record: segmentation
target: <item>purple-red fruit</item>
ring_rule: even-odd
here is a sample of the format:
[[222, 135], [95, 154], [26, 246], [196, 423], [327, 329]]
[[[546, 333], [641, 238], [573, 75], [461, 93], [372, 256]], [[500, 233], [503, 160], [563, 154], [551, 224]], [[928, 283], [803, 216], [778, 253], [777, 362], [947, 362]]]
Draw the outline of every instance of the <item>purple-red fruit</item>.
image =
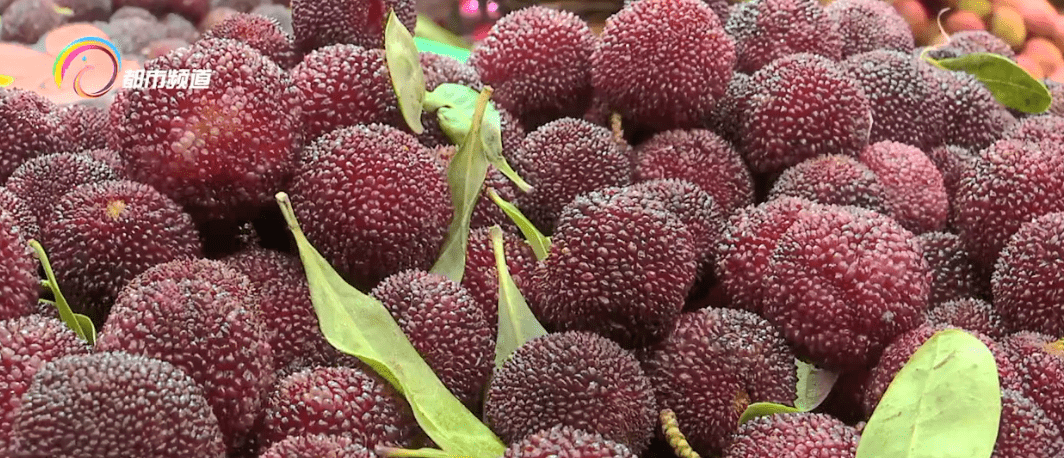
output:
[[319, 139], [305, 151], [304, 163], [290, 184], [290, 193], [295, 211], [309, 239], [336, 268], [359, 284], [371, 286], [385, 277], [406, 269], [429, 269], [437, 256], [453, 213], [449, 188], [439, 161], [411, 135], [387, 126], [355, 126], [334, 131]]
[[413, 35], [416, 22], [415, 2], [411, 0], [291, 0], [292, 22], [296, 47], [299, 52], [305, 54], [322, 47], [335, 44], [349, 44], [369, 48], [383, 48], [385, 26], [390, 12], [394, 10], [398, 18], [408, 31]]
[[218, 421], [226, 445], [232, 450], [239, 448], [245, 441], [261, 412], [264, 396], [273, 381], [272, 351], [257, 312], [257, 298], [247, 277], [217, 260], [178, 260], [154, 266], [134, 278], [120, 293], [105, 324], [100, 330], [95, 349], [102, 351], [124, 351], [166, 361], [190, 375], [200, 386]]
[[992, 458], [1018, 458], [1042, 456], [1064, 456], [1064, 437], [1059, 424], [1053, 422], [1037, 404], [1021, 391], [1004, 388], [1002, 392], [1002, 409], [998, 436]]
[[627, 447], [616, 442], [603, 438], [600, 434], [592, 433], [566, 426], [555, 426], [555, 427], [529, 435], [518, 442], [513, 443], [504, 453], [503, 458], [634, 458], [638, 456]]
[[1059, 394], [1064, 390], [1064, 340], [1057, 336], [1052, 336], [1030, 332], [1020, 332], [1011, 335], [1002, 340], [1002, 344], [1010, 353], [1009, 358], [1018, 372], [1023, 385], [1022, 391], [1042, 409], [1052, 422], [1058, 425], [1064, 424], [1064, 399]]
[[710, 115], [716, 103], [724, 96], [735, 60], [735, 44], [712, 9], [703, 0], [651, 0], [633, 2], [608, 19], [591, 56], [591, 77], [596, 93], [605, 99], [608, 105], [638, 126], [655, 130], [698, 127]]
[[66, 22], [67, 18], [56, 10], [58, 6], [53, 0], [16, 0], [2, 12], [4, 17], [0, 31], [0, 40], [11, 42], [17, 42], [31, 44], [35, 43], [48, 32]]
[[479, 405], [483, 389], [491, 375], [495, 352], [496, 323], [489, 322], [482, 308], [463, 286], [442, 275], [416, 270], [407, 270], [387, 277], [372, 290], [371, 294], [385, 306], [418, 352], [448, 390], [468, 407], [475, 409]]
[[245, 13], [239, 13], [226, 19], [205, 34], [203, 38], [227, 38], [245, 42], [284, 69], [290, 69], [298, 63], [297, 56], [290, 36], [283, 31], [275, 20], [257, 15]]
[[647, 349], [641, 358], [646, 371], [656, 389], [658, 409], [673, 409], [686, 437], [696, 451], [702, 454], [717, 454], [727, 445], [738, 424], [739, 417], [752, 402], [792, 403], [795, 397], [796, 374], [793, 355], [782, 336], [770, 323], [748, 311], [713, 308], [707, 308], [683, 314], [667, 339]]
[[722, 457], [727, 458], [802, 458], [814, 456], [821, 458], [851, 458], [855, 456], [860, 435], [856, 429], [827, 414], [802, 412], [798, 413], [769, 415], [753, 419], [741, 426]]
[[[41, 226], [46, 226], [49, 221], [55, 218], [54, 212], [57, 203], [63, 195], [79, 185], [120, 179], [120, 174], [108, 165], [83, 154], [69, 153], [60, 153], [36, 157], [25, 162], [16, 169], [6, 182], [5, 188], [23, 200], [28, 207], [36, 211], [37, 219]], [[47, 246], [51, 242], [46, 239], [42, 241]]]
[[768, 195], [768, 200], [784, 197], [800, 198], [823, 204], [858, 206], [884, 214], [889, 214], [887, 191], [872, 170], [852, 157], [840, 155], [828, 155], [809, 159], [785, 170], [774, 183]]
[[795, 221], [779, 240], [766, 269], [766, 277], [774, 279], [764, 289], [764, 316], [781, 329], [798, 354], [826, 367], [841, 369], [861, 367], [875, 360], [879, 353], [898, 335], [919, 325], [927, 308], [932, 276], [916, 237], [888, 217], [872, 212], [855, 212], [832, 206], [798, 212]]
[[827, 58], [811, 54], [792, 54], [771, 62], [751, 77], [740, 115], [737, 148], [755, 172], [774, 173], [813, 157], [830, 154], [855, 156], [867, 145], [872, 121], [872, 114], [869, 102], [859, 84], [840, 69], [838, 65]]
[[512, 156], [514, 167], [533, 188], [530, 192], [518, 194], [515, 203], [533, 223], [542, 230], [550, 232], [554, 229], [558, 216], [562, 209], [578, 195], [611, 186], [625, 186], [631, 183], [631, 148], [622, 140], [615, 139], [609, 129], [579, 119], [563, 118], [549, 123], [540, 127], [526, 136], [521, 146]]
[[279, 380], [269, 396], [259, 435], [260, 448], [265, 449], [287, 437], [324, 434], [343, 436], [370, 449], [379, 445], [408, 446], [418, 427], [408, 403], [382, 378], [361, 368], [345, 367], [306, 368]]
[[733, 146], [712, 131], [701, 129], [682, 130], [678, 129], [658, 133], [634, 148], [635, 162], [634, 180], [638, 182], [659, 179], [678, 179], [688, 181], [698, 186], [710, 195], [723, 211], [730, 214], [742, 207], [754, 203], [753, 181], [750, 172]]
[[26, 240], [35, 239], [40, 240], [40, 227], [37, 222], [36, 211], [27, 206], [24, 200], [15, 194], [5, 188], [0, 188], [0, 210], [10, 213], [15, 222], [17, 228], [17, 232]]
[[579, 117], [585, 112], [591, 100], [592, 91], [589, 61], [596, 39], [585, 21], [570, 12], [541, 6], [532, 6], [509, 13], [493, 25], [486, 37], [477, 44], [469, 58], [469, 65], [475, 68], [482, 82], [495, 90], [493, 98], [498, 104], [518, 117], [526, 128], [533, 128], [562, 117]]
[[47, 362], [68, 355], [89, 353], [90, 347], [84, 342], [60, 320], [34, 314], [0, 321], [0, 346], [3, 350], [0, 354], [0, 450], [7, 450], [10, 442], [11, 426], [21, 403], [21, 397], [29, 387], [33, 377]]
[[201, 458], [224, 458], [226, 454], [217, 420], [204, 396], [204, 391], [185, 371], [165, 361], [122, 352], [98, 352], [93, 354], [68, 356], [49, 362], [35, 375], [12, 424], [11, 458], [43, 458], [77, 456], [88, 458], [119, 456], [146, 458], [173, 458], [193, 456]]
[[735, 40], [737, 58], [735, 69], [748, 74], [752, 74], [777, 59], [793, 54], [806, 53], [819, 55], [836, 62], [841, 58], [844, 41], [836, 21], [816, 0], [754, 0], [741, 3], [729, 16], [725, 29]]
[[[466, 257], [466, 265], [461, 284], [469, 293], [484, 312], [484, 316], [491, 325], [492, 335], [496, 335], [498, 320], [498, 297], [499, 283], [494, 250], [490, 236], [490, 229], [485, 227], [472, 230], [469, 235]], [[536, 263], [535, 255], [531, 247], [522, 236], [503, 231], [503, 249], [509, 273], [520, 291], [527, 291], [529, 278]]]
[[27, 244], [28, 240], [20, 229], [19, 223], [9, 211], [3, 209], [0, 213], [0, 278], [4, 279], [0, 289], [0, 319], [16, 318], [32, 313], [36, 310], [39, 291], [38, 262]]
[[917, 234], [944, 229], [949, 212], [949, 201], [941, 173], [930, 159], [919, 148], [896, 142], [884, 141], [868, 145], [859, 153], [859, 160], [875, 173], [887, 192], [889, 213], [897, 222], [907, 229]]
[[923, 255], [933, 275], [931, 290], [928, 301], [931, 308], [950, 301], [973, 296], [982, 289], [980, 280], [959, 237], [954, 234], [946, 232], [927, 232], [917, 237], [923, 248]]
[[129, 181], [106, 181], [77, 186], [55, 203], [54, 219], [43, 223], [42, 236], [58, 281], [75, 311], [89, 316], [98, 325], [104, 322], [115, 298], [131, 279], [155, 265], [175, 260], [202, 256], [202, 247], [191, 217], [174, 202], [146, 184]]
[[840, 0], [830, 3], [825, 9], [826, 13], [839, 24], [838, 28], [842, 39], [842, 58], [879, 49], [899, 51], [909, 53], [914, 49], [913, 33], [907, 22], [890, 4], [876, 0]]
[[983, 334], [992, 339], [998, 339], [1003, 337], [1007, 334], [999, 316], [990, 304], [980, 299], [972, 298], [963, 298], [949, 301], [936, 306], [927, 313], [927, 320], [933, 326], [949, 326], [964, 329]]
[[374, 454], [359, 442], [345, 436], [335, 435], [307, 435], [303, 436], [290, 436], [276, 443], [262, 453], [259, 458], [377, 458]]
[[585, 332], [565, 332], [545, 335], [529, 341], [516, 350], [495, 373], [488, 390], [485, 405], [485, 415], [490, 426], [507, 443], [513, 443], [545, 429], [560, 425], [599, 434], [604, 438], [626, 446], [637, 453], [644, 450], [652, 437], [656, 418], [654, 389], [635, 356], [608, 339]]
[[227, 39], [206, 39], [145, 64], [147, 70], [212, 70], [208, 87], [201, 90], [180, 90], [161, 88], [128, 90], [120, 104], [117, 98], [111, 109], [111, 126], [131, 179], [148, 183], [183, 206], [196, 220], [239, 219], [256, 215], [262, 207], [273, 202], [273, 195], [292, 174], [301, 144], [299, 94], [285, 71], [245, 43]]
[[1010, 239], [998, 258], [992, 280], [994, 307], [1001, 316], [1007, 329], [1011, 331], [1031, 331], [1058, 336], [1064, 336], [1064, 211], [1042, 215], [1024, 224]]
[[55, 107], [51, 102], [34, 92], [15, 88], [0, 88], [0, 180], [6, 180], [14, 170], [27, 160], [44, 154], [57, 153], [61, 142], [56, 142], [59, 138], [56, 134], [59, 128], [59, 118], [53, 114]]

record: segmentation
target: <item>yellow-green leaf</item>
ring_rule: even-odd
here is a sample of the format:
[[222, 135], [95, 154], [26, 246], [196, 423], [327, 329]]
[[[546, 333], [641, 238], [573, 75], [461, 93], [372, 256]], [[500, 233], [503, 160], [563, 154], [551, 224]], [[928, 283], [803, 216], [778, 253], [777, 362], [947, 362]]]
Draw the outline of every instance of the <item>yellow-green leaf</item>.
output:
[[73, 312], [61, 291], [46, 253], [44, 249], [37, 240], [31, 239], [27, 243], [33, 250], [46, 276], [46, 280], [42, 281], [42, 285], [50, 289], [56, 301], [44, 301], [56, 307], [61, 320], [80, 338], [90, 345], [95, 345], [96, 337], [96, 331], [94, 325], [89, 317]]
[[998, 432], [1001, 409], [1001, 393], [995, 360], [989, 349], [979, 339], [961, 330], [948, 329], [935, 333], [914, 353], [892, 381], [869, 420], [859, 441], [856, 458], [988, 458], [992, 455]]
[[499, 283], [498, 296], [498, 312], [499, 322], [496, 347], [495, 366], [500, 367], [508, 359], [510, 355], [525, 343], [548, 333], [532, 312], [509, 272], [505, 257], [504, 242], [501, 229], [497, 226], [492, 226], [489, 230], [495, 257]]
[[488, 189], [489, 196], [493, 201], [520, 229], [533, 250], [537, 260], [542, 261], [548, 256], [551, 244], [550, 238], [542, 234], [534, 224], [530, 222], [516, 206], [500, 197], [494, 190]]
[[411, 34], [399, 20], [394, 11], [390, 11], [385, 30], [385, 57], [392, 84], [398, 100], [400, 110], [406, 122], [413, 132], [420, 134], [424, 132], [424, 128], [421, 122], [426, 89], [418, 51]]
[[804, 411], [810, 411], [816, 408], [826, 399], [839, 376], [839, 372], [819, 368], [812, 364], [796, 359], [797, 370], [797, 396], [793, 406]]
[[445, 276], [459, 284], [464, 274], [471, 219], [474, 207], [479, 197], [488, 168], [488, 163], [479, 136], [479, 126], [492, 92], [491, 87], [485, 87], [480, 94], [476, 108], [472, 115], [475, 120], [454, 157], [450, 161], [447, 172], [454, 212], [440, 255], [431, 271]]
[[481, 422], [448, 390], [415, 349], [386, 308], [377, 300], [346, 283], [304, 236], [286, 193], [278, 193], [277, 200], [288, 226], [294, 237], [307, 277], [312, 302], [322, 332], [329, 343], [340, 351], [357, 357], [393, 385], [408, 401], [421, 428], [441, 449], [450, 454], [475, 458], [497, 458], [503, 454], [505, 446], [493, 432]]
[[1042, 113], [1049, 109], [1053, 98], [1047, 87], [1010, 59], [997, 54], [982, 52], [970, 53], [956, 58], [936, 59], [929, 57], [925, 51], [924, 58], [934, 65], [947, 70], [961, 71], [972, 75], [986, 86], [998, 101], [1007, 107], [1028, 113]]
[[805, 412], [805, 410], [780, 404], [768, 402], [751, 403], [741, 415], [737, 425], [741, 425], [755, 418], [776, 414], [797, 413]]

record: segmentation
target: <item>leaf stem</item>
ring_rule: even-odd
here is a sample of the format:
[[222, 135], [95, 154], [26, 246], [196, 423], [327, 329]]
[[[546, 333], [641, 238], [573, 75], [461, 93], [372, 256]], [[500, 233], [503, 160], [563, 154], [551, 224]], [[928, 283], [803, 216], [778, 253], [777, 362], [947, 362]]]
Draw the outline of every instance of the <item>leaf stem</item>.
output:
[[489, 196], [498, 207], [516, 224], [531, 246], [538, 262], [547, 258], [549, 254], [551, 243], [550, 238], [544, 235], [522, 214], [518, 208], [498, 195], [493, 189], [489, 188], [487, 190]]
[[45, 273], [47, 280], [41, 280], [41, 286], [50, 288], [55, 298], [55, 302], [45, 300], [45, 302], [57, 307], [59, 315], [63, 322], [81, 338], [91, 345], [95, 345], [95, 330], [89, 325], [89, 329], [84, 329], [83, 324], [92, 322], [84, 318], [80, 318], [72, 310], [62, 293], [59, 287], [45, 250], [37, 240], [32, 239], [27, 242], [33, 250]]
[[414, 450], [378, 445], [374, 452], [381, 456], [391, 458], [407, 457], [414, 458], [455, 458], [455, 456], [442, 450], [429, 448], [423, 448]]
[[692, 448], [679, 428], [677, 417], [671, 409], [663, 409], [660, 413], [659, 417], [661, 424], [662, 431], [668, 443], [678, 458], [700, 458], [700, 455]]

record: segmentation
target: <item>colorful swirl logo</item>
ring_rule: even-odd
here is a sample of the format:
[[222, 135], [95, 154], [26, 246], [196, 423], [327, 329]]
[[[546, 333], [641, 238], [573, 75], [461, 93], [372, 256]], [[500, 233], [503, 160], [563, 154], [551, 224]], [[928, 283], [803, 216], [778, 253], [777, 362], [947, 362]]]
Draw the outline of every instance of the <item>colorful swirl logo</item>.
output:
[[[96, 50], [104, 52], [110, 60], [112, 73], [108, 82], [102, 89], [94, 92], [87, 92], [82, 85], [82, 78], [96, 67], [88, 64], [74, 75], [73, 88], [78, 95], [88, 98], [97, 98], [103, 96], [113, 87], [120, 70], [120, 54], [116, 47], [108, 40], [98, 37], [85, 37], [72, 42], [63, 49], [58, 55], [53, 68], [53, 73], [57, 87], [61, 87], [71, 65], [81, 55], [89, 51]], [[83, 55], [82, 60], [87, 59]]]

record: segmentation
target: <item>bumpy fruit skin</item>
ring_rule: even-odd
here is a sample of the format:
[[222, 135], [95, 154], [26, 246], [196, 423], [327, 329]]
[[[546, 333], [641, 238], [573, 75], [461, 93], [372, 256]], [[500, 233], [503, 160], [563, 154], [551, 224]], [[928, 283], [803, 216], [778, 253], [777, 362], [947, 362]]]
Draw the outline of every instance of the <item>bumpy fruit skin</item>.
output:
[[[897, 337], [884, 351], [872, 371], [871, 376], [865, 387], [862, 406], [867, 417], [871, 415], [897, 373], [924, 343], [937, 332], [947, 329], [960, 329], [951, 326], [923, 324]], [[963, 329], [976, 337], [989, 348], [996, 362], [1000, 386], [1005, 389], [1021, 389], [1020, 369], [1011, 359], [1011, 351], [988, 337], [971, 330]]]
[[765, 287], [763, 315], [780, 329], [800, 354], [826, 367], [842, 369], [860, 367], [873, 361], [894, 337], [919, 325], [925, 311], [932, 278], [928, 265], [921, 255], [921, 248], [915, 236], [888, 217], [872, 212], [856, 212], [843, 207], [824, 207], [817, 210], [798, 212], [795, 221], [779, 240], [766, 272], [774, 281]]
[[63, 152], [76, 152], [106, 148], [106, 130], [108, 126], [107, 112], [105, 108], [83, 104], [73, 104], [60, 107], [55, 113], [59, 123], [57, 132], [63, 139], [64, 144], [62, 148]]
[[[498, 271], [496, 266], [494, 250], [490, 236], [490, 228], [473, 229], [469, 235], [467, 249], [465, 270], [461, 283], [481, 308], [484, 316], [491, 327], [491, 335], [497, 335], [498, 315]], [[519, 291], [527, 291], [529, 278], [536, 264], [536, 259], [531, 247], [523, 236], [503, 231], [503, 248], [508, 270]]]
[[1014, 139], [1037, 142], [1045, 140], [1051, 140], [1057, 142], [1064, 141], [1064, 117], [1047, 114], [1030, 116], [1019, 121], [1003, 133], [1002, 139]]
[[55, 107], [50, 101], [33, 92], [15, 88], [0, 88], [0, 180], [6, 180], [16, 168], [28, 159], [46, 154], [58, 152], [57, 135], [59, 118], [53, 114]]
[[737, 141], [740, 115], [743, 108], [741, 104], [743, 100], [748, 94], [749, 83], [751, 76], [745, 73], [734, 71], [724, 95], [715, 106], [707, 122], [710, 128], [724, 139], [733, 144]]
[[260, 455], [260, 458], [373, 458], [377, 457], [360, 443], [344, 436], [334, 435], [308, 435], [306, 436], [290, 436], [281, 441], [276, 443]]
[[389, 12], [394, 10], [398, 18], [408, 31], [413, 35], [416, 22], [415, 2], [410, 0], [291, 0], [292, 22], [296, 47], [299, 52], [305, 54], [322, 47], [335, 44], [350, 44], [368, 48], [384, 48], [384, 32]]
[[0, 40], [12, 42], [18, 42], [30, 44], [35, 43], [49, 31], [61, 25], [66, 22], [66, 18], [55, 10], [57, 5], [51, 0], [16, 0], [3, 11], [4, 17], [0, 31]]
[[1048, 111], [1048, 113], [1058, 116], [1064, 116], [1064, 83], [1058, 82], [1056, 80], [1044, 79], [1043, 82], [1046, 85], [1050, 92], [1052, 97], [1052, 101]]
[[843, 71], [861, 87], [870, 104], [873, 120], [869, 137], [869, 143], [889, 140], [911, 145], [926, 150], [941, 143], [943, 130], [947, 121], [946, 105], [948, 101], [939, 81], [938, 70], [925, 61], [907, 53], [890, 50], [874, 50], [850, 56], [839, 64]]
[[56, 202], [54, 219], [44, 222], [42, 233], [53, 269], [66, 297], [75, 311], [89, 316], [99, 326], [103, 323], [116, 297], [129, 281], [152, 266], [166, 262], [202, 256], [202, 247], [191, 217], [174, 202], [146, 184], [129, 181], [105, 181], [77, 186]]
[[475, 68], [484, 84], [490, 85], [495, 91], [493, 99], [501, 106], [518, 116], [526, 128], [532, 128], [561, 117], [579, 117], [586, 111], [591, 99], [592, 91], [589, 60], [595, 43], [595, 38], [586, 22], [570, 12], [539, 6], [532, 6], [509, 13], [493, 25], [485, 38], [479, 42], [470, 55], [469, 64]]
[[1022, 381], [1022, 390], [1028, 397], [1042, 408], [1051, 421], [1058, 425], [1064, 424], [1064, 400], [1060, 396], [1061, 390], [1064, 390], [1064, 344], [1059, 337], [1029, 332], [1019, 332], [1005, 338], [1001, 343], [1010, 353], [1010, 360], [1018, 372]]
[[731, 307], [750, 311], [760, 314], [763, 308], [764, 279], [768, 272], [770, 261], [781, 237], [795, 221], [800, 211], [820, 208], [819, 204], [805, 199], [790, 197], [780, 197], [755, 206], [748, 206], [736, 212], [725, 225], [719, 249], [720, 250], [715, 272], [723, 287]]
[[1000, 251], [1021, 225], [1041, 215], [1064, 211], [1064, 148], [1050, 141], [1030, 142], [1018, 140], [1000, 140], [979, 154], [979, 158], [965, 170], [954, 204], [955, 226], [980, 273], [989, 277]]
[[[483, 82], [475, 67], [457, 60], [452, 57], [428, 52], [419, 52], [419, 60], [424, 74], [426, 90], [431, 91], [444, 83], [448, 83], [464, 85], [479, 91], [483, 86]], [[492, 98], [498, 100], [498, 90], [497, 87]]]
[[843, 72], [837, 64], [824, 57], [811, 54], [793, 54], [773, 61], [752, 76], [741, 112], [737, 148], [754, 172], [775, 173], [810, 158], [827, 154], [838, 154], [854, 156], [867, 145], [872, 119], [870, 104], [859, 84]]
[[996, 140], [1016, 121], [1014, 116], [996, 100], [990, 91], [972, 75], [964, 72], [940, 71], [937, 74], [947, 99], [946, 110], [947, 116], [943, 138], [946, 143], [963, 147], [975, 151], [982, 150]]
[[301, 143], [299, 94], [285, 71], [245, 43], [227, 39], [206, 39], [145, 64], [147, 70], [212, 69], [209, 88], [203, 90], [147, 89], [128, 90], [124, 102], [112, 104], [111, 125], [121, 146], [118, 151], [128, 166], [127, 171], [131, 179], [151, 184], [161, 192], [184, 206], [197, 220], [238, 219], [256, 215], [260, 208], [271, 203], [273, 195], [292, 174]]
[[1043, 215], [1023, 224], [1012, 236], [1000, 254], [992, 279], [992, 289], [995, 308], [1004, 321], [1006, 328], [1013, 331], [1032, 331], [1052, 335], [1064, 336], [1064, 297], [1060, 296], [1064, 288], [1064, 276], [1060, 275], [1064, 267], [1064, 211]]
[[475, 408], [480, 403], [482, 391], [492, 373], [495, 351], [495, 333], [491, 332], [493, 328], [480, 306], [464, 287], [442, 275], [416, 270], [407, 270], [387, 277], [371, 291], [371, 295], [379, 300], [391, 313], [414, 347], [450, 391], [469, 408]]
[[40, 229], [35, 211], [28, 207], [23, 199], [5, 188], [0, 188], [0, 210], [10, 213], [19, 234], [26, 240], [35, 239], [40, 240]]
[[539, 431], [558, 425], [567, 426], [599, 434], [605, 439], [621, 444], [638, 453], [646, 448], [653, 434], [656, 417], [654, 389], [635, 356], [608, 339], [587, 332], [565, 332], [546, 335], [529, 341], [516, 350], [496, 372], [489, 386], [485, 403], [485, 414], [488, 423], [504, 442], [513, 443]]
[[676, 129], [658, 133], [634, 148], [635, 164], [634, 178], [636, 182], [660, 179], [677, 179], [689, 181], [708, 193], [721, 208], [729, 214], [754, 202], [753, 179], [742, 159], [731, 144], [712, 131], [701, 129]]
[[887, 191], [889, 213], [899, 224], [916, 234], [944, 229], [949, 212], [949, 201], [941, 173], [930, 159], [919, 148], [896, 142], [884, 141], [868, 145], [859, 153], [859, 160], [874, 172]]
[[653, 180], [637, 183], [627, 188], [635, 196], [642, 196], [662, 202], [665, 210], [675, 215], [688, 229], [698, 265], [698, 278], [703, 279], [705, 273], [711, 274], [718, 255], [718, 249], [716, 245], [720, 240], [727, 214], [710, 195], [691, 182], [673, 179], [667, 180]]
[[961, 185], [966, 168], [971, 167], [979, 154], [974, 154], [965, 148], [951, 145], [944, 145], [926, 150], [927, 155], [941, 173], [943, 178], [943, 184], [946, 189], [950, 204], [951, 212], [948, 219], [950, 227], [954, 226], [955, 213], [953, 210], [956, 206], [958, 191]]
[[372, 450], [376, 445], [408, 446], [418, 427], [408, 404], [386, 381], [375, 374], [354, 367], [322, 367], [304, 369], [280, 380], [269, 396], [258, 439], [261, 448], [265, 449], [287, 437], [323, 434], [344, 436]]
[[246, 275], [259, 296], [258, 309], [272, 348], [275, 371], [281, 371], [292, 365], [324, 365], [335, 361], [342, 354], [326, 341], [319, 327], [319, 322], [311, 301], [309, 288], [303, 266], [299, 258], [290, 254], [255, 247], [251, 247], [223, 259], [226, 264]]
[[38, 274], [38, 268], [39, 264], [32, 250], [27, 244], [28, 240], [21, 231], [17, 222], [9, 211], [3, 209], [0, 213], [0, 278], [5, 279], [0, 287], [0, 319], [7, 319], [20, 317], [35, 312], [40, 288]]
[[[57, 153], [38, 157], [28, 160], [18, 167], [6, 181], [5, 188], [20, 197], [28, 207], [35, 210], [38, 221], [42, 227], [55, 218], [54, 210], [61, 197], [73, 188], [79, 185], [119, 179], [121, 175], [108, 165], [82, 154], [68, 153]], [[46, 239], [41, 241], [47, 248], [52, 242]]]
[[542, 230], [550, 233], [555, 227], [559, 212], [578, 195], [611, 186], [625, 186], [631, 182], [631, 148], [622, 140], [615, 140], [610, 130], [580, 119], [563, 118], [542, 126], [526, 136], [520, 148], [513, 153], [513, 166], [534, 189], [526, 193], [519, 193], [515, 203], [530, 220]]
[[289, 7], [285, 4], [267, 3], [263, 3], [250, 10], [251, 14], [256, 14], [277, 20], [284, 32], [290, 35], [294, 35], [292, 13]]
[[115, 456], [133, 456], [145, 458], [171, 458], [193, 456], [208, 458], [224, 458], [226, 454], [217, 420], [196, 381], [179, 368], [164, 361], [122, 352], [101, 352], [93, 354], [67, 356], [48, 363], [33, 377], [33, 382], [22, 398], [22, 404], [13, 422], [11, 458], [37, 458], [72, 456], [91, 458]]
[[927, 321], [933, 326], [947, 325], [980, 333], [994, 339], [1000, 339], [1007, 334], [1002, 324], [1001, 319], [990, 304], [980, 299], [972, 298], [963, 298], [949, 301], [939, 305], [927, 312]]
[[855, 456], [860, 435], [855, 428], [845, 424], [829, 415], [818, 413], [793, 413], [763, 416], [752, 420], [740, 426], [733, 441], [724, 453], [724, 458], [801, 458], [812, 456], [823, 458], [849, 458]]
[[149, 12], [141, 8], [127, 6], [115, 13], [105, 27], [112, 41], [123, 55], [132, 55], [139, 56], [145, 53], [146, 49], [153, 43], [166, 38], [166, 31], [157, 18]]
[[845, 58], [854, 55], [879, 49], [899, 51], [909, 53], [914, 49], [913, 33], [905, 20], [889, 3], [872, 0], [840, 0], [830, 3], [824, 10], [837, 24], [842, 40], [841, 57]]
[[211, 0], [113, 0], [114, 8], [118, 8], [130, 6], [143, 8], [150, 11], [158, 17], [170, 12], [177, 13], [193, 21], [197, 22], [206, 16], [211, 7]]
[[833, 61], [841, 60], [844, 43], [838, 24], [816, 0], [756, 0], [740, 4], [729, 17], [725, 29], [735, 40], [737, 59], [734, 69], [751, 75], [773, 61], [792, 54], [806, 53], [818, 55]]
[[954, 300], [974, 296], [980, 289], [980, 281], [960, 238], [954, 234], [946, 232], [927, 232], [917, 237], [923, 248], [923, 255], [933, 274], [933, 278], [928, 302], [933, 307]]
[[1039, 456], [1064, 456], [1064, 437], [1061, 433], [1060, 426], [1052, 421], [1039, 406], [1021, 391], [1006, 389], [1002, 391], [1002, 411], [998, 436], [992, 458], [1017, 458]]
[[986, 30], [964, 30], [950, 35], [949, 44], [943, 47], [929, 52], [929, 56], [938, 59], [954, 57], [976, 52], [987, 52], [1001, 55], [1014, 61], [1017, 55], [1005, 41]]
[[365, 124], [380, 123], [398, 125], [402, 122], [397, 100], [385, 62], [384, 51], [380, 49], [370, 49], [348, 44], [323, 47], [309, 54], [291, 72], [293, 83], [301, 97], [304, 134], [309, 141], [338, 128]]
[[595, 332], [615, 340], [629, 349], [662, 339], [678, 317], [697, 272], [697, 260], [688, 228], [677, 216], [666, 210], [661, 202], [637, 192], [620, 192], [614, 187], [579, 196], [563, 210], [548, 257], [535, 268], [526, 298], [536, 316], [547, 326], [556, 330], [583, 330]]
[[228, 18], [205, 34], [202, 38], [227, 38], [245, 42], [276, 63], [283, 69], [290, 69], [298, 63], [297, 56], [290, 36], [284, 32], [276, 20], [257, 15], [245, 13], [239, 13]]
[[771, 324], [751, 312], [731, 309], [707, 308], [683, 314], [667, 339], [649, 348], [641, 357], [645, 369], [656, 389], [659, 409], [673, 409], [686, 437], [697, 452], [708, 455], [717, 454], [726, 447], [741, 415], [748, 405], [755, 402], [791, 403], [795, 397], [796, 378], [794, 356], [783, 337]]
[[591, 77], [596, 93], [603, 97], [610, 106], [636, 125], [655, 130], [698, 127], [725, 93], [735, 60], [735, 44], [712, 9], [701, 0], [651, 0], [633, 2], [608, 19], [591, 58]]
[[124, 351], [167, 361], [189, 374], [201, 387], [218, 420], [226, 445], [232, 450], [240, 446], [261, 412], [263, 396], [273, 381], [272, 351], [257, 312], [257, 298], [246, 276], [218, 261], [200, 259], [172, 261], [152, 267], [132, 279], [119, 295], [104, 326], [100, 330], [96, 348], [100, 351]]
[[509, 445], [502, 458], [635, 458], [639, 456], [622, 444], [603, 438], [600, 434], [587, 432], [567, 426], [557, 426], [529, 435], [520, 441]]
[[443, 169], [431, 153], [410, 135], [387, 126], [355, 126], [334, 131], [321, 138], [307, 149], [306, 160], [290, 184], [290, 193], [295, 211], [309, 239], [338, 270], [360, 284], [371, 286], [385, 277], [406, 269], [429, 269], [437, 256], [453, 213], [453, 208]]
[[12, 423], [21, 403], [21, 397], [30, 386], [33, 376], [48, 362], [68, 355], [87, 354], [91, 349], [62, 322], [55, 318], [49, 318], [34, 314], [0, 321], [0, 348], [4, 349], [0, 357], [0, 450], [8, 451]]
[[843, 205], [851, 205], [869, 209], [885, 214], [889, 214], [888, 198], [886, 190], [872, 170], [852, 157], [840, 155], [827, 155], [809, 159], [783, 171], [770, 190], [768, 196], [768, 200], [786, 197], [801, 198], [822, 204]]

